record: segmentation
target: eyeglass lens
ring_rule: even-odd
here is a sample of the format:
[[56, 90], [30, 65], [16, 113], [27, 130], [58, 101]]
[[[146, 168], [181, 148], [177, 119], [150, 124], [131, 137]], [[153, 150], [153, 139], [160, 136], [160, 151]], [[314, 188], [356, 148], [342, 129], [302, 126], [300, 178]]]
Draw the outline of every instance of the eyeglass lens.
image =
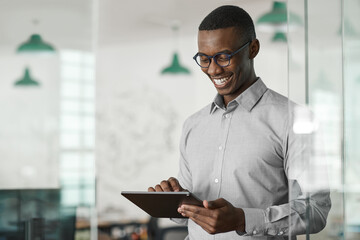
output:
[[[230, 56], [226, 54], [216, 54], [213, 58], [218, 65], [222, 67], [228, 66], [230, 63]], [[200, 65], [202, 67], [209, 67], [209, 66], [211, 62], [211, 57], [210, 57], [206, 55], [198, 54], [195, 59], [199, 66]]]

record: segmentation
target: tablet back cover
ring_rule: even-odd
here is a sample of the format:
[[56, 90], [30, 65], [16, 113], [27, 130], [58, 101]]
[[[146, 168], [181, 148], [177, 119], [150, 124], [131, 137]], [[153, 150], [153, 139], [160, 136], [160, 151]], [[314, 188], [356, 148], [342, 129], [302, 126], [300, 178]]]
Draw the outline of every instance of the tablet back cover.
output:
[[162, 218], [184, 218], [181, 214], [177, 212], [178, 207], [183, 203], [198, 205], [202, 206], [202, 202], [198, 199], [188, 192], [142, 192], [126, 191], [122, 191], [121, 194], [139, 207], [153, 217]]

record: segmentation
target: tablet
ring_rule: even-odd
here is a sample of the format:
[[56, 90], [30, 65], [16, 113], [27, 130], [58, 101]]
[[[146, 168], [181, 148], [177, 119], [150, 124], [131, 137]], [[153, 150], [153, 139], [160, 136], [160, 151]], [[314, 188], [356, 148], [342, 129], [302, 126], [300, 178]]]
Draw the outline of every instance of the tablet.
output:
[[139, 207], [153, 217], [162, 218], [184, 218], [177, 210], [181, 204], [187, 204], [192, 205], [203, 206], [202, 200], [198, 199], [195, 195], [189, 192], [163, 192], [127, 191], [122, 191], [121, 194]]

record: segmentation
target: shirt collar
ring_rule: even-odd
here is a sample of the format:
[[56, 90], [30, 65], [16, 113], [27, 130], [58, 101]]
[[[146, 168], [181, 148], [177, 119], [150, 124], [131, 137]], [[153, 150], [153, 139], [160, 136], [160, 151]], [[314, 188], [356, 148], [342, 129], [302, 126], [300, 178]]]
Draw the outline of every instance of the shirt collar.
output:
[[225, 109], [225, 105], [223, 99], [224, 98], [220, 95], [218, 93], [215, 97], [211, 106], [210, 114], [211, 114], [216, 111], [216, 110], [220, 108], [221, 109]]
[[[267, 90], [268, 89], [261, 79], [262, 78], [258, 78], [253, 84], [236, 98], [232, 101], [233, 103], [234, 101], [238, 104], [244, 107], [247, 111], [251, 111], [251, 110]], [[214, 113], [218, 108], [225, 109], [226, 109], [225, 104], [224, 106], [223, 98], [221, 95], [217, 94], [215, 97], [211, 106], [210, 114]], [[228, 105], [230, 106], [231, 102]]]

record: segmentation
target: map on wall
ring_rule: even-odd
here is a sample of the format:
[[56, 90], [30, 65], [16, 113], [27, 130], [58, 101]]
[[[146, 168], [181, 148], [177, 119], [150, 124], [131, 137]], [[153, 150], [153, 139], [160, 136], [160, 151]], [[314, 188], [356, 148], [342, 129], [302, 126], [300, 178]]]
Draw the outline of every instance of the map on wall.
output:
[[[120, 192], [125, 189], [130, 190], [140, 189], [147, 190], [141, 186], [149, 184], [155, 181], [154, 176], [164, 175], [168, 172], [167, 168], [177, 169], [177, 160], [172, 156], [177, 154], [178, 148], [177, 144], [174, 144], [174, 133], [176, 130], [178, 117], [176, 111], [172, 106], [171, 101], [167, 96], [160, 92], [145, 86], [141, 86], [138, 88], [131, 88], [116, 90], [114, 94], [110, 94], [97, 102], [97, 125], [96, 148], [97, 170], [97, 191], [99, 211], [107, 217], [113, 213], [114, 218], [125, 217], [133, 210], [129, 212], [128, 202], [121, 198]], [[136, 213], [142, 213], [140, 210]]]
[[131, 179], [141, 172], [141, 170], [151, 164], [161, 161], [172, 151], [177, 150], [177, 146], [174, 146], [172, 138], [177, 116], [169, 100], [162, 94], [147, 87], [142, 87], [138, 89], [131, 89], [118, 92], [116, 96], [109, 102], [105, 105], [97, 105], [97, 157], [102, 159], [102, 163], [97, 169], [107, 168], [103, 164], [106, 162], [107, 167], [118, 173], [116, 178], [123, 179]]

